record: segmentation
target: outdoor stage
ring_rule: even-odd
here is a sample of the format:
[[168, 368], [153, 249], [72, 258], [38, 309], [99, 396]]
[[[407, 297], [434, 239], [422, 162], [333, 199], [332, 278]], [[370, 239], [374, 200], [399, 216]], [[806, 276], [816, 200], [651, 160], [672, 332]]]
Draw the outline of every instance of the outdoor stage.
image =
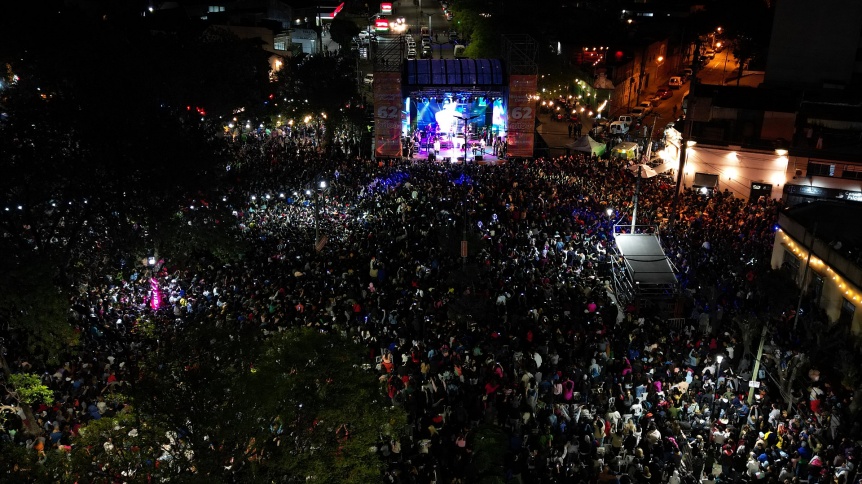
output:
[[[496, 59], [460, 59], [448, 60], [425, 59], [404, 61], [399, 72], [383, 72], [391, 82], [375, 82], [375, 152], [379, 158], [397, 154], [418, 161], [430, 161], [442, 163], [461, 163], [466, 156], [467, 163], [493, 164], [502, 160], [494, 146], [494, 139], [501, 143], [511, 135], [508, 128], [508, 88], [502, 62]], [[518, 118], [524, 124], [531, 122], [520, 119], [524, 115], [519, 109]]]
[[[465, 155], [463, 144], [463, 138], [458, 138], [461, 143], [443, 142], [438, 143], [440, 147], [439, 151], [434, 151], [434, 144], [429, 142], [417, 143], [411, 159], [415, 161], [429, 161], [441, 163], [459, 163], [463, 161]], [[494, 148], [490, 146], [486, 146], [483, 150], [480, 143], [471, 140], [471, 144], [467, 151], [467, 163], [494, 164], [505, 161], [505, 157], [499, 157], [494, 154]], [[433, 156], [430, 154], [434, 152]]]

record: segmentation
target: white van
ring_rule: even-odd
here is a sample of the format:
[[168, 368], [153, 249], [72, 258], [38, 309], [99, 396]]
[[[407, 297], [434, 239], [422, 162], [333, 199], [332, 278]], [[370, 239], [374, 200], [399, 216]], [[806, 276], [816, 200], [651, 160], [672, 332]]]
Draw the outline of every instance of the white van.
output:
[[465, 50], [465, 46], [459, 44], [454, 47], [454, 58], [457, 59], [461, 59], [466, 58], [466, 55], [464, 54]]
[[622, 121], [615, 121], [610, 124], [610, 128], [609, 130], [610, 134], [624, 134], [628, 133], [629, 129], [629, 125], [628, 125]]
[[618, 121], [623, 123], [625, 124], [627, 128], [634, 122], [634, 117], [630, 115], [621, 115], [618, 120]]
[[683, 85], [683, 81], [681, 77], [677, 76], [674, 76], [669, 78], [668, 85], [670, 89], [678, 89]]

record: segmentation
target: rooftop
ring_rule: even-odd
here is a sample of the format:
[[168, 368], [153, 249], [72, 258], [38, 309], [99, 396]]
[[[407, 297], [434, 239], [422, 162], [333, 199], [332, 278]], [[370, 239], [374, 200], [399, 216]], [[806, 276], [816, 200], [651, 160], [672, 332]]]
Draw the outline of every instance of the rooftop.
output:
[[845, 201], [815, 201], [796, 205], [784, 210], [785, 215], [799, 223], [810, 233], [816, 232], [816, 238], [827, 243], [841, 241], [841, 248], [838, 252], [852, 251], [855, 257], [857, 249], [862, 249], [862, 226], [859, 222], [862, 218], [862, 203]]

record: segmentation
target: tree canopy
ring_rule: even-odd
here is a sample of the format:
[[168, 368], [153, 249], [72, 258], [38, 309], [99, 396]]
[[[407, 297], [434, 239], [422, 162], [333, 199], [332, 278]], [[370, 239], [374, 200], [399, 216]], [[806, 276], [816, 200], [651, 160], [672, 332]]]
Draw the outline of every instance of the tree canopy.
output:
[[154, 425], [176, 429], [181, 440], [194, 455], [194, 471], [187, 469], [186, 474], [222, 475], [226, 468], [241, 481], [280, 479], [285, 476], [304, 481], [308, 475], [320, 482], [371, 482], [379, 478], [383, 463], [371, 452], [382, 435], [400, 435], [406, 423], [404, 411], [389, 404], [372, 374], [360, 368], [362, 348], [338, 335], [325, 334], [310, 328], [284, 331], [260, 342], [249, 333], [222, 325], [189, 328], [153, 355], [147, 366], [148, 377], [138, 388], [139, 409]]

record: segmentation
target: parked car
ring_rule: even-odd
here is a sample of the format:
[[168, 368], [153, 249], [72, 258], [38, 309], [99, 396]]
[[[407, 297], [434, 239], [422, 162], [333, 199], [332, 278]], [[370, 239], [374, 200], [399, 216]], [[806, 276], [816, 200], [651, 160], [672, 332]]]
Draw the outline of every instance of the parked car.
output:
[[638, 107], [643, 109], [643, 116], [645, 116], [649, 114], [653, 110], [653, 106], [652, 102], [648, 101], [644, 101], [639, 104]]
[[678, 89], [682, 86], [683, 82], [682, 78], [679, 76], [674, 76], [669, 79], [668, 84], [669, 88], [672, 89]]
[[646, 112], [644, 108], [640, 106], [637, 106], [631, 109], [631, 116], [639, 120], [643, 118], [646, 114]]
[[592, 129], [595, 134], [599, 134], [608, 130], [609, 120], [605, 118], [597, 118], [592, 120], [593, 124], [593, 128]]
[[624, 123], [628, 126], [630, 126], [634, 123], [635, 119], [632, 115], [621, 115], [618, 120]]
[[423, 46], [421, 54], [422, 59], [431, 59], [433, 55], [432, 49], [431, 49], [430, 45], [426, 46]]
[[370, 86], [373, 85], [374, 78], [374, 74], [372, 73], [367, 73], [364, 78], [364, 82], [365, 84]]
[[629, 129], [629, 125], [621, 121], [615, 121], [610, 124], [610, 131], [609, 129], [610, 134], [624, 134], [628, 133]]
[[406, 57], [409, 60], [415, 60], [417, 56], [417, 52], [416, 52], [415, 48], [411, 49], [408, 49]]
[[669, 99], [674, 95], [668, 86], [660, 86], [656, 92], [656, 96], [663, 100]]

